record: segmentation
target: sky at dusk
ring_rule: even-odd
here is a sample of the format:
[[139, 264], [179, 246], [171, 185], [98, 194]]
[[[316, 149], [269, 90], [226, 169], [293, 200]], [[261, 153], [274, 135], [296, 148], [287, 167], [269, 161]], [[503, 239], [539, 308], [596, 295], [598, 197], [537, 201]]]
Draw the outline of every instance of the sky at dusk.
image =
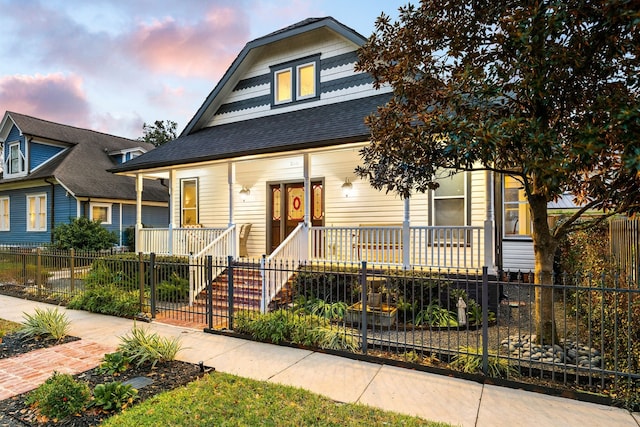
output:
[[178, 132], [183, 129], [234, 59], [247, 42], [310, 17], [331, 16], [367, 37], [373, 33], [376, 18], [383, 12], [395, 19], [398, 14], [398, 7], [417, 0], [112, 0], [0, 0], [0, 115], [9, 110], [60, 123], [83, 127], [134, 139], [142, 135], [142, 124], [160, 120], [172, 120], [178, 123]]

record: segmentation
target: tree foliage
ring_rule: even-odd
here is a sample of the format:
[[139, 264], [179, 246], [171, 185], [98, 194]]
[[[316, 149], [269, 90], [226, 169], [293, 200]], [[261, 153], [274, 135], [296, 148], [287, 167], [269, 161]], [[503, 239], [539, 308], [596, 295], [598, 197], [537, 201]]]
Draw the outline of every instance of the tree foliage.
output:
[[69, 223], [57, 225], [53, 230], [54, 244], [57, 248], [66, 249], [88, 250], [92, 251], [108, 249], [118, 242], [118, 237], [115, 232], [109, 231], [102, 227], [99, 221], [92, 221], [86, 217], [72, 218]]
[[144, 135], [138, 139], [140, 140], [152, 144], [157, 147], [166, 143], [176, 138], [177, 136], [177, 123], [173, 121], [169, 120], [164, 121], [160, 120], [156, 120], [153, 124], [147, 124], [146, 121], [143, 125], [143, 129]]
[[[502, 1], [422, 0], [418, 6], [410, 5], [400, 8], [399, 21], [393, 22], [383, 14], [376, 22], [376, 31], [361, 49], [357, 69], [372, 74], [375, 87], [391, 86], [393, 98], [368, 120], [373, 142], [362, 150], [363, 166], [356, 169], [359, 176], [370, 180], [373, 187], [399, 193], [403, 197], [437, 187], [436, 177], [446, 169], [451, 171], [488, 170], [513, 177], [521, 183], [530, 205], [537, 280], [551, 272], [554, 254], [560, 239], [572, 230], [582, 228], [618, 212], [636, 213], [640, 206], [640, 112], [639, 95], [640, 13], [635, 2], [620, 0], [580, 1]], [[551, 229], [547, 221], [547, 203], [566, 193], [572, 193], [583, 208]], [[590, 221], [578, 221], [586, 210], [598, 210], [604, 214]]]

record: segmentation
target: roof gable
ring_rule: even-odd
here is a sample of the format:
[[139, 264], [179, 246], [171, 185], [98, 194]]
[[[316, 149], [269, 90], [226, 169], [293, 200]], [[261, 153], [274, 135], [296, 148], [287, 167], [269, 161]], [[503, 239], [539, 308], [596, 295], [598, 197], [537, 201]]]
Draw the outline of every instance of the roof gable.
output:
[[358, 46], [362, 45], [367, 39], [352, 29], [340, 23], [330, 16], [322, 18], [310, 18], [248, 42], [235, 59], [220, 80], [182, 132], [180, 136], [184, 136], [203, 128], [208, 117], [214, 114], [221, 101], [216, 104], [216, 99], [224, 94], [224, 90], [231, 84], [235, 85], [233, 78], [245, 62], [250, 62], [260, 49], [283, 40], [321, 29], [329, 30]]

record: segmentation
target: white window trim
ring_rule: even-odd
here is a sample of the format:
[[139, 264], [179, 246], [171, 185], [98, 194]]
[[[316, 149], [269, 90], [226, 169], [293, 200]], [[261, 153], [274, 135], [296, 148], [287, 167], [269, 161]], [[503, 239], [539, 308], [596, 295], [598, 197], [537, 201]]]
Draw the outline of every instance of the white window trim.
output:
[[[48, 215], [47, 208], [47, 193], [39, 193], [35, 194], [27, 194], [26, 219], [26, 232], [46, 232], [47, 230]], [[30, 200], [39, 200], [40, 198], [44, 198], [45, 211], [44, 213], [43, 228], [34, 228], [30, 226], [30, 213], [29, 209], [30, 205]], [[38, 203], [38, 207], [41, 205]]]
[[[274, 72], [274, 104], [279, 105], [294, 102], [293, 83], [293, 71], [291, 67], [278, 70]], [[284, 73], [289, 71], [289, 85], [291, 89], [288, 99], [278, 100], [279, 87], [278, 86], [278, 76]]]
[[[317, 90], [316, 77], [316, 61], [312, 61], [302, 64], [296, 66], [296, 101], [299, 100], [314, 98], [316, 97]], [[304, 96], [300, 96], [300, 80], [301, 82], [300, 74], [300, 69], [309, 66], [313, 66], [313, 86], [314, 90], [312, 94]]]
[[105, 224], [108, 225], [112, 224], [112, 204], [108, 203], [104, 203], [92, 202], [90, 204], [90, 220], [94, 222], [93, 208], [96, 207], [106, 207], [107, 209], [107, 216], [108, 220], [106, 221], [102, 221], [101, 224]]
[[[457, 173], [463, 174], [463, 195], [445, 196], [436, 196], [435, 190], [431, 192], [431, 203], [432, 225], [435, 226], [436, 211], [435, 202], [436, 200], [455, 199], [463, 199], [463, 213], [464, 223], [462, 226], [469, 226], [469, 217], [468, 213], [469, 209], [469, 196], [468, 187], [469, 173], [462, 171]], [[441, 178], [442, 179], [446, 179], [449, 177]]]
[[180, 221], [181, 227], [185, 226], [184, 223], [184, 212], [186, 208], [184, 206], [184, 184], [190, 182], [195, 183], [195, 193], [196, 191], [195, 208], [188, 208], [191, 210], [195, 210], [196, 216], [196, 223], [191, 225], [199, 224], [199, 182], [197, 178], [185, 178], [180, 180]]
[[[14, 141], [7, 144], [7, 149], [5, 162], [5, 175], [8, 177], [14, 177], [26, 175], [27, 166], [26, 165], [26, 159], [25, 155], [20, 148], [21, 141]], [[11, 174], [11, 169], [10, 165], [11, 161], [11, 150], [14, 145], [18, 147], [19, 158], [21, 169], [17, 172]]]
[[506, 179], [507, 178], [503, 177], [501, 185], [502, 195], [502, 210], [501, 214], [502, 220], [502, 238], [508, 240], [518, 240], [531, 241], [533, 237], [529, 234], [507, 234], [506, 221], [506, 206], [519, 206], [524, 205], [528, 208], [528, 200], [519, 200], [516, 202], [508, 202], [505, 200], [506, 186]]
[[[10, 197], [0, 197], [0, 231], [10, 231]], [[6, 200], [7, 211], [5, 212], [4, 208], [5, 204]], [[6, 225], [5, 222], [5, 217], [6, 219]]]

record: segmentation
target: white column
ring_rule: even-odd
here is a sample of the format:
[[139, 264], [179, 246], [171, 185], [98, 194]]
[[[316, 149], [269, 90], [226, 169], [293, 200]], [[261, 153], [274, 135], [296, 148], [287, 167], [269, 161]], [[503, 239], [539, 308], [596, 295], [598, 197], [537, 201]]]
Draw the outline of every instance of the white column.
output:
[[305, 200], [304, 209], [304, 222], [307, 227], [310, 227], [311, 221], [311, 196], [310, 173], [310, 161], [309, 154], [305, 153], [303, 156], [303, 164], [304, 186], [304, 196]]
[[406, 198], [404, 201], [404, 214], [402, 234], [402, 245], [403, 269], [409, 269], [411, 260], [410, 259], [411, 252], [410, 231], [410, 198]]
[[229, 201], [228, 199], [229, 208], [228, 215], [229, 213], [228, 222], [228, 226], [231, 227], [234, 223], [234, 191], [235, 173], [236, 175], [235, 167], [235, 163], [229, 161], [228, 166], [228, 193]]
[[173, 229], [176, 223], [176, 208], [179, 208], [180, 200], [180, 195], [179, 190], [177, 197], [174, 197], [173, 187], [176, 182], [176, 172], [172, 168], [169, 172], [169, 181], [168, 185], [169, 193], [169, 216], [168, 239], [168, 251], [170, 255], [173, 255]]
[[141, 247], [140, 242], [140, 231], [142, 228], [142, 203], [143, 181], [143, 174], [136, 174], [136, 228], [135, 232], [136, 252], [139, 252]]
[[495, 204], [494, 177], [494, 171], [486, 171], [485, 175], [486, 177], [486, 218], [484, 222], [484, 263], [488, 268], [489, 274], [496, 274], [495, 253], [495, 212], [494, 208]]

